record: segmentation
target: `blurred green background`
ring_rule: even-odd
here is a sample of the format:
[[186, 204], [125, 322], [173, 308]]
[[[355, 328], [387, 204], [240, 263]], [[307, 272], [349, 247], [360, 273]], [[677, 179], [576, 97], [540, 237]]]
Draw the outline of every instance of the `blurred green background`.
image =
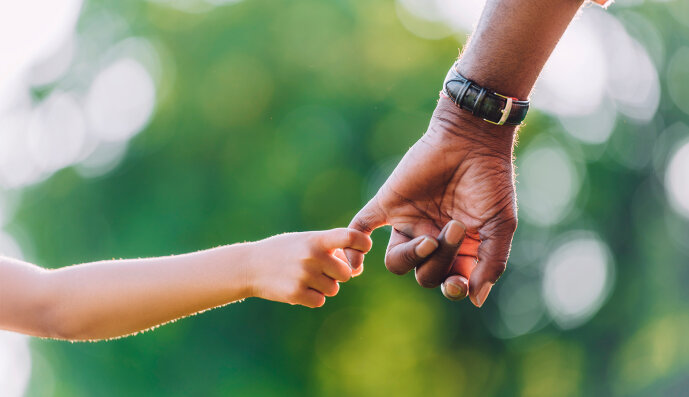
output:
[[[384, 270], [383, 259], [389, 230], [377, 230], [364, 274], [348, 283], [320, 309], [315, 310], [250, 299], [126, 339], [96, 344], [32, 340], [32, 372], [26, 396], [227, 396], [411, 396], [428, 395], [465, 396], [685, 395], [689, 382], [689, 293], [689, 228], [685, 190], [689, 184], [689, 160], [682, 150], [688, 137], [689, 9], [683, 0], [671, 2], [625, 1], [606, 12], [586, 7], [582, 21], [623, 32], [629, 36], [575, 36], [559, 59], [584, 57], [588, 46], [599, 45], [607, 70], [591, 72], [607, 78], [597, 82], [598, 107], [573, 113], [538, 105], [537, 97], [554, 98], [547, 78], [577, 87], [580, 80], [555, 66], [534, 95], [535, 107], [521, 131], [517, 153], [520, 222], [508, 270], [481, 311], [466, 301], [449, 303], [438, 291], [418, 288], [412, 275], [397, 277]], [[17, 241], [25, 258], [48, 268], [95, 260], [176, 254], [234, 242], [261, 239], [277, 233], [344, 226], [384, 180], [404, 152], [424, 133], [445, 74], [471, 26], [449, 25], [414, 1], [368, 0], [245, 0], [233, 4], [94, 0], [84, 3], [76, 28], [78, 46], [69, 71], [55, 81], [30, 88], [35, 104], [59, 91], [85, 92], [97, 69], [112, 60], [112, 47], [132, 36], [147, 44], [128, 55], [146, 68], [156, 88], [153, 115], [102, 171], [92, 173], [84, 164], [65, 167], [35, 183], [3, 189], [17, 203], [4, 229]], [[624, 42], [638, 53], [611, 53], [605, 45]], [[468, 15], [476, 5], [456, 0], [453, 15]], [[615, 78], [651, 70], [621, 84]], [[623, 91], [627, 87], [649, 87], [645, 93]], [[633, 63], [623, 70], [615, 61]]]

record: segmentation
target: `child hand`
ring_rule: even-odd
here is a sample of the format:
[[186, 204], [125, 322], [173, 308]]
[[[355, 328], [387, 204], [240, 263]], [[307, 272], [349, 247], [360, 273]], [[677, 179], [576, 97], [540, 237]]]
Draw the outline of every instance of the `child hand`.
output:
[[331, 230], [282, 234], [254, 243], [254, 259], [247, 270], [247, 277], [252, 296], [292, 304], [298, 304], [313, 308], [322, 306], [325, 302], [325, 297], [335, 296], [339, 290], [338, 282], [347, 282], [352, 276], [352, 270], [343, 258], [342, 248], [350, 248], [366, 253], [371, 249], [372, 243], [369, 236], [353, 229], [340, 228]]

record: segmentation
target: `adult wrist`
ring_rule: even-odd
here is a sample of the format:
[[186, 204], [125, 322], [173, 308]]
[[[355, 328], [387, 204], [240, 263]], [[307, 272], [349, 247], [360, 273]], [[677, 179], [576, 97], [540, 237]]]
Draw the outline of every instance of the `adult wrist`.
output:
[[437, 136], [443, 146], [453, 151], [455, 147], [459, 150], [477, 150], [488, 149], [511, 158], [512, 150], [518, 126], [510, 126], [504, 125], [500, 126], [488, 123], [465, 110], [460, 108], [449, 98], [441, 93], [438, 103], [432, 117], [430, 133]]
[[528, 98], [533, 87], [533, 83], [525, 79], [521, 79], [508, 73], [493, 73], [493, 70], [482, 66], [479, 60], [475, 60], [470, 54], [466, 54], [459, 59], [456, 64], [457, 70], [460, 74], [482, 86], [489, 87], [505, 95], [517, 98], [524, 99]]
[[494, 136], [512, 140], [517, 126], [521, 125], [529, 109], [529, 101], [504, 95], [496, 91], [491, 87], [485, 87], [460, 74], [458, 70], [458, 62], [455, 62], [450, 68], [443, 83], [439, 105], [446, 103], [442, 99], [449, 100], [453, 104], [456, 111], [449, 109], [447, 111], [455, 114], [453, 118], [462, 119], [466, 128], [475, 127], [479, 134], [488, 131]]

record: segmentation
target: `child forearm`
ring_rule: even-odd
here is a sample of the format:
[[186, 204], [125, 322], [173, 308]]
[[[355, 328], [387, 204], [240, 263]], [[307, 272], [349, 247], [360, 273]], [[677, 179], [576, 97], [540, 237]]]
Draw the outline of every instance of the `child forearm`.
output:
[[236, 244], [183, 255], [156, 258], [103, 261], [84, 264], [49, 271], [23, 271], [32, 274], [36, 282], [29, 284], [41, 286], [27, 293], [23, 304], [32, 306], [29, 310], [15, 311], [14, 316], [20, 316], [25, 313], [26, 318], [18, 322], [23, 326], [18, 331], [38, 336], [74, 340], [93, 340], [114, 338], [134, 333], [201, 311], [248, 297], [251, 293], [247, 275], [250, 248], [251, 244]]
[[344, 257], [343, 248], [350, 248], [366, 253], [371, 247], [371, 239], [362, 232], [342, 228], [325, 231], [282, 234], [256, 242], [225, 246], [189, 254], [157, 258], [101, 261], [52, 270], [47, 270], [22, 261], [0, 257], [0, 328], [36, 336], [70, 340], [100, 340], [129, 335], [189, 315], [252, 296], [275, 301], [312, 307], [322, 306], [327, 298], [337, 294], [340, 282], [348, 281], [353, 275]]

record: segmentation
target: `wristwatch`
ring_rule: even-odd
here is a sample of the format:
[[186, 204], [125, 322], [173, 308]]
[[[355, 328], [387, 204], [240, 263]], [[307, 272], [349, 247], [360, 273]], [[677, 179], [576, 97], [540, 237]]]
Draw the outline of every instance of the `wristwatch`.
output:
[[529, 108], [530, 101], [526, 100], [520, 100], [516, 98], [503, 95], [483, 87], [464, 77], [457, 71], [457, 62], [450, 69], [444, 81], [442, 93], [451, 99], [457, 106], [468, 111], [487, 122], [498, 125], [509, 125], [513, 126], [521, 124], [525, 118]]

